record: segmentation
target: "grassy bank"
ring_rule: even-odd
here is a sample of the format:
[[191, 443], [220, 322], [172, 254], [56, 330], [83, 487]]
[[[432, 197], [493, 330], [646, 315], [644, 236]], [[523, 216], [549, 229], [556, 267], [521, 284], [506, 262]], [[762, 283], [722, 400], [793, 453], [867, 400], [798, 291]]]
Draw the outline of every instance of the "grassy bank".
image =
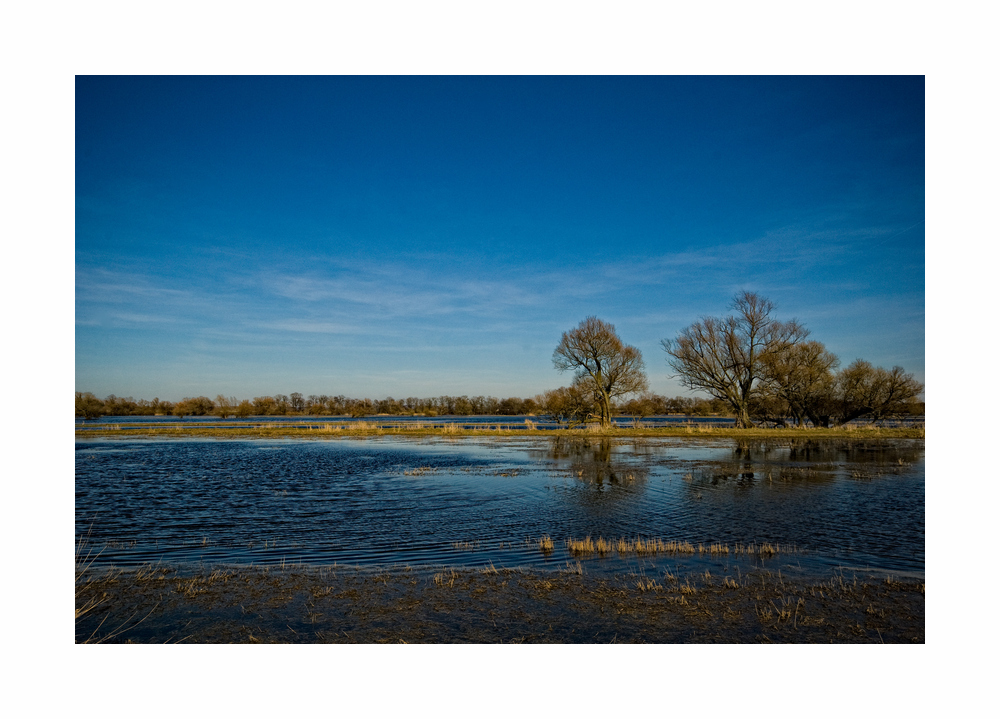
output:
[[77, 582], [76, 642], [187, 643], [501, 643], [524, 642], [589, 643], [772, 643], [924, 643], [924, 584], [871, 576], [838, 575], [813, 583], [792, 583], [768, 572], [730, 576], [653, 574], [628, 574], [605, 579], [584, 575], [578, 565], [567, 565], [566, 571], [545, 573], [512, 569], [364, 571], [351, 568], [277, 569], [241, 568], [189, 574], [162, 567], [84, 576]]
[[584, 428], [549, 430], [498, 424], [469, 429], [450, 424], [374, 422], [359, 421], [335, 423], [302, 423], [305, 427], [289, 427], [279, 423], [215, 423], [205, 426], [189, 424], [163, 425], [145, 425], [138, 423], [96, 425], [92, 428], [76, 430], [76, 437], [121, 437], [125, 436], [158, 437], [276, 438], [285, 437], [315, 438], [334, 437], [402, 436], [411, 437], [486, 437], [509, 436], [514, 437], [571, 436], [629, 438], [638, 437], [702, 437], [707, 438], [768, 439], [906, 438], [924, 439], [925, 427], [893, 428], [870, 426], [831, 428], [763, 428], [743, 429], [682, 425], [668, 427]]

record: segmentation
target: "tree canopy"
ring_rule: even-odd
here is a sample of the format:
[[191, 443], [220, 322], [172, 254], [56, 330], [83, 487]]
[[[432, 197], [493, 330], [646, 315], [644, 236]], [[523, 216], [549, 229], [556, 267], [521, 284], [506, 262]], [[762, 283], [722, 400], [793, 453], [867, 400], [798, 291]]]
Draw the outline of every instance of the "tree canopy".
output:
[[752, 393], [757, 382], [763, 378], [765, 367], [777, 356], [805, 338], [809, 332], [794, 320], [782, 323], [772, 316], [775, 306], [771, 301], [752, 292], [744, 291], [735, 296], [732, 307], [736, 312], [724, 318], [704, 318], [681, 331], [676, 339], [662, 341], [670, 365], [686, 387], [702, 390], [727, 403], [735, 414], [737, 428], [754, 426], [750, 412]]
[[597, 418], [604, 427], [610, 426], [613, 410], [612, 403], [615, 398], [648, 390], [648, 382], [641, 353], [637, 348], [623, 343], [616, 333], [614, 326], [591, 315], [581, 322], [577, 328], [564, 333], [553, 354], [553, 363], [560, 372], [569, 370], [575, 372], [574, 385], [585, 394], [591, 394], [594, 398], [597, 410]]

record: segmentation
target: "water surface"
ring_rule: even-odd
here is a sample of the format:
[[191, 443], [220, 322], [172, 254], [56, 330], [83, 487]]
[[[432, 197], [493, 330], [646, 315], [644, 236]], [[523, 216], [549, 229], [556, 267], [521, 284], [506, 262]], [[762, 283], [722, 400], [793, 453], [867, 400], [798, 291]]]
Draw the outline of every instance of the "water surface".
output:
[[[578, 560], [563, 546], [566, 537], [657, 537], [704, 544], [770, 543], [797, 550], [769, 558], [686, 556], [583, 558], [584, 570], [600, 572], [649, 567], [735, 571], [740, 563], [808, 574], [828, 572], [833, 567], [863, 568], [879, 572], [922, 575], [924, 568], [924, 449], [923, 440], [855, 440], [746, 442], [681, 438], [622, 440], [573, 438], [422, 438], [377, 437], [361, 439], [78, 439], [76, 446], [76, 531], [86, 536], [98, 565], [134, 566], [141, 563], [422, 565], [563, 567]], [[536, 541], [545, 534], [555, 539], [555, 551], [542, 553]]]

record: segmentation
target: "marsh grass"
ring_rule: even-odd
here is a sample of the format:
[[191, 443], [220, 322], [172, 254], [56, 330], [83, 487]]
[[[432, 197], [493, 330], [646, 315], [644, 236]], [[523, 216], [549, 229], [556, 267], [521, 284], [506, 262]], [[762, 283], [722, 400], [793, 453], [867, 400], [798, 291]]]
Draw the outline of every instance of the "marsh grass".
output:
[[459, 575], [454, 569], [447, 572], [442, 572], [434, 574], [433, 580], [435, 585], [445, 587], [454, 588], [455, 582]]
[[571, 538], [565, 539], [565, 544], [571, 555], [605, 555], [614, 551], [621, 555], [651, 556], [661, 554], [706, 554], [714, 556], [729, 555], [755, 555], [763, 557], [772, 557], [782, 552], [789, 553], [797, 551], [794, 546], [765, 543], [736, 544], [734, 548], [722, 543], [699, 544], [694, 546], [691, 542], [638, 537], [634, 539], [622, 538], [615, 539], [595, 538], [589, 535], [581, 539]]
[[636, 587], [641, 592], [657, 591], [662, 589], [662, 586], [658, 584], [655, 580], [641, 576], [636, 582]]
[[678, 577], [667, 571], [649, 575], [640, 570], [610, 577], [585, 575], [580, 561], [572, 561], [562, 570], [542, 572], [497, 568], [491, 562], [474, 569], [441, 568], [425, 570], [295, 569], [231, 568], [188, 573], [158, 566], [94, 577], [84, 597], [107, 597], [103, 613], [92, 613], [77, 621], [78, 642], [139, 642], [256, 643], [347, 642], [356, 643], [663, 642], [918, 643], [924, 640], [924, 583], [885, 581], [885, 575], [792, 582], [769, 570], [733, 577], [713, 577], [702, 571]]
[[[75, 598], [74, 605], [75, 611], [74, 620], [78, 621], [85, 618], [106, 603], [107, 593], [89, 593], [91, 583], [114, 581], [116, 574], [115, 570], [110, 570], [100, 577], [92, 577], [91, 572], [92, 566], [103, 550], [93, 554], [88, 547], [90, 534], [89, 528], [87, 533], [78, 539], [75, 552]], [[142, 618], [135, 620], [139, 615], [139, 609], [109, 629], [104, 628], [112, 614], [106, 613], [97, 625], [85, 639], [76, 638], [77, 643], [92, 644], [109, 642], [134, 629], [156, 611], [158, 602]], [[143, 580], [142, 574], [137, 572], [135, 576], [139, 582]]]
[[94, 597], [89, 598], [81, 604], [80, 600], [85, 584], [85, 577], [93, 564], [100, 555], [103, 549], [95, 554], [88, 547], [91, 530], [89, 528], [86, 535], [82, 535], [77, 541], [75, 553], [75, 620], [89, 613], [102, 603], [102, 598]]
[[571, 554], [592, 554], [595, 550], [595, 546], [593, 541], [590, 536], [588, 536], [582, 539], [573, 539], [571, 538], [566, 540], [566, 546]]

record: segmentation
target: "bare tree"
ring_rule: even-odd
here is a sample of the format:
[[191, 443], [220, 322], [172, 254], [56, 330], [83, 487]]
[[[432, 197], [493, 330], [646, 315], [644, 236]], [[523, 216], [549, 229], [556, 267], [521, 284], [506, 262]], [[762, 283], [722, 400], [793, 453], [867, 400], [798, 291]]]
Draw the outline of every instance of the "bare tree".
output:
[[875, 422], [906, 414], [924, 388], [910, 373], [905, 373], [902, 367], [896, 366], [889, 370], [873, 367], [869, 362], [859, 359], [840, 372], [836, 378], [834, 406], [834, 423], [843, 424], [862, 417], [868, 417]]
[[601, 425], [608, 428], [611, 424], [613, 398], [648, 390], [648, 384], [640, 351], [636, 347], [624, 345], [616, 333], [614, 326], [591, 316], [582, 321], [576, 329], [564, 333], [553, 355], [553, 363], [560, 372], [572, 369], [575, 373], [575, 384], [579, 384], [582, 390], [593, 392], [596, 402]]
[[764, 368], [772, 357], [785, 351], [808, 335], [808, 331], [795, 321], [781, 322], [772, 317], [775, 306], [771, 301], [752, 292], [744, 291], [734, 297], [734, 314], [724, 318], [705, 318], [684, 329], [675, 340], [663, 340], [662, 344], [668, 356], [668, 362], [686, 387], [702, 390], [723, 401], [735, 412], [737, 428], [753, 427], [749, 411], [751, 398], [755, 385], [763, 376]]
[[809, 341], [795, 344], [766, 358], [763, 371], [763, 383], [764, 393], [784, 401], [800, 427], [807, 419], [817, 426], [827, 426], [835, 378], [833, 371], [839, 364], [839, 359], [820, 342]]
[[82, 416], [86, 419], [93, 419], [106, 414], [105, 406], [103, 402], [90, 392], [75, 392], [75, 408], [77, 416]]
[[245, 418], [254, 414], [254, 405], [248, 400], [245, 399], [240, 401], [233, 411], [236, 417]]
[[599, 417], [593, 392], [583, 386], [584, 380], [576, 381], [570, 386], [547, 391], [540, 397], [540, 404], [546, 413], [560, 423], [565, 421], [572, 427], [592, 420]]
[[235, 410], [238, 404], [238, 402], [235, 396], [226, 397], [225, 395], [219, 394], [215, 400], [215, 405], [214, 414], [224, 418], [235, 414]]

